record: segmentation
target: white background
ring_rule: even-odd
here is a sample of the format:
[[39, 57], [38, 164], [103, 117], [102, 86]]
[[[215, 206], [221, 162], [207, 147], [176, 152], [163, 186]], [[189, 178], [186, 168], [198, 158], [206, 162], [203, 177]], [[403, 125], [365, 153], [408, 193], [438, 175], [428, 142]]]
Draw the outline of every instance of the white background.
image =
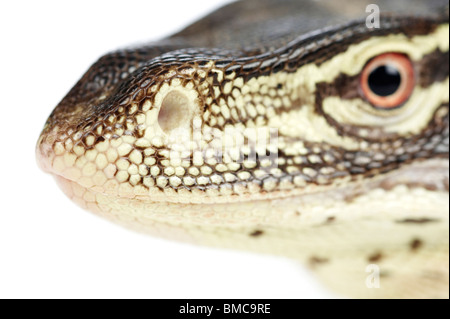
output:
[[107, 1], [3, 1], [0, 5], [0, 120], [0, 298], [320, 298], [333, 296], [316, 283], [314, 277], [294, 261], [248, 253], [203, 248], [144, 236], [123, 229], [82, 210], [64, 196], [51, 177], [40, 171], [35, 162], [34, 147], [41, 129], [50, 112], [93, 62], [107, 51], [130, 44], [163, 37], [174, 32], [228, 1]]

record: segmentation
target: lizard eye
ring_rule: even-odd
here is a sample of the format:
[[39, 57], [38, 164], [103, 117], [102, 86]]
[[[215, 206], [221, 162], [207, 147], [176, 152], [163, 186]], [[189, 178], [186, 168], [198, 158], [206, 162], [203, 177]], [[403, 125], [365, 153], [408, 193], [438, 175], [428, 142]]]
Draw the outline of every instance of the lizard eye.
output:
[[409, 98], [414, 90], [415, 82], [415, 77], [413, 65], [411, 61], [406, 55], [398, 53], [384, 53], [370, 60], [364, 68], [361, 74], [359, 86], [363, 97], [376, 108], [388, 110], [397, 108], [403, 105]]

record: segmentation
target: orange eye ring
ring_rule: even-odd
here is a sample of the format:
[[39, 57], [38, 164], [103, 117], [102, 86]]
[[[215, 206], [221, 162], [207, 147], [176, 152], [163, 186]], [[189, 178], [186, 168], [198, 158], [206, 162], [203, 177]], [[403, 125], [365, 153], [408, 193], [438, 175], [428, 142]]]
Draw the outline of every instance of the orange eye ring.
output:
[[367, 63], [362, 72], [360, 78], [360, 90], [364, 98], [376, 108], [389, 110], [397, 108], [403, 105], [410, 97], [415, 87], [415, 74], [413, 65], [411, 61], [406, 55], [399, 53], [385, 53], [374, 58]]

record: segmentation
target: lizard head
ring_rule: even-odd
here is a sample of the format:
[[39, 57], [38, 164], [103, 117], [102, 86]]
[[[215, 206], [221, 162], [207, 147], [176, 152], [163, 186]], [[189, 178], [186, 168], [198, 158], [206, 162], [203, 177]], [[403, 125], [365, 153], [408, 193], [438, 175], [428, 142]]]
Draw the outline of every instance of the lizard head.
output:
[[[181, 49], [173, 45], [157, 54], [153, 47], [120, 51], [104, 56], [86, 74], [50, 115], [37, 144], [37, 155], [40, 166], [55, 176], [68, 194], [84, 206], [101, 211], [110, 208], [102, 205], [106, 198], [169, 203], [221, 203], [293, 196], [352, 185], [359, 187], [368, 181], [382, 180], [406, 166], [434, 160], [433, 165], [442, 166], [448, 156], [448, 66], [449, 32], [448, 19], [404, 18], [388, 17], [382, 21], [382, 28], [368, 31], [363, 20], [299, 36], [280, 48], [260, 51], [254, 48], [237, 49]], [[403, 173], [403, 182], [415, 183], [423, 175]], [[448, 173], [432, 183], [448, 188]]]
[[[336, 288], [347, 290], [358, 296], [448, 296], [448, 260], [449, 34], [448, 13], [428, 14], [436, 6], [449, 3], [441, 0], [413, 2], [378, 0], [380, 6], [402, 12], [402, 16], [382, 14], [379, 28], [369, 29], [365, 20], [347, 19], [368, 1], [245, 0], [236, 2], [199, 21], [173, 37], [144, 47], [122, 50], [106, 55], [93, 65], [51, 114], [37, 143], [38, 165], [54, 176], [67, 195], [83, 207], [130, 226], [162, 236], [224, 247], [243, 248], [289, 256], [306, 261]], [[363, 283], [367, 263], [382, 271], [382, 289], [366, 289]], [[347, 13], [336, 18], [342, 5]], [[409, 9], [416, 10], [411, 16], [403, 12]]]

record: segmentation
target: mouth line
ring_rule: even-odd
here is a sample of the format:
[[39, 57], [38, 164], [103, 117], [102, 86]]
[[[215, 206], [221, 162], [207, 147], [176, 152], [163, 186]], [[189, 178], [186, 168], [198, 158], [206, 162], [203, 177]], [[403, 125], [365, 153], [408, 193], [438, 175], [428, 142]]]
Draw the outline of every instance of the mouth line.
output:
[[[445, 159], [431, 159], [406, 165], [397, 171], [378, 176], [370, 179], [350, 182], [346, 185], [336, 186], [320, 186], [314, 185], [292, 192], [286, 192], [280, 191], [256, 194], [256, 196], [250, 195], [238, 195], [195, 198], [195, 195], [190, 199], [185, 196], [157, 194], [126, 196], [117, 192], [107, 192], [91, 187], [82, 186], [76, 181], [67, 178], [54, 172], [51, 173], [65, 194], [80, 205], [83, 201], [88, 202], [95, 202], [96, 197], [100, 196], [119, 201], [142, 202], [147, 204], [190, 205], [196, 206], [219, 205], [235, 202], [246, 203], [260, 201], [275, 201], [298, 197], [304, 197], [313, 198], [328, 195], [339, 200], [350, 202], [374, 189], [379, 188], [389, 191], [398, 186], [403, 186], [411, 189], [420, 188], [431, 191], [449, 192], [449, 162]], [[81, 206], [88, 209], [85, 204]]]

